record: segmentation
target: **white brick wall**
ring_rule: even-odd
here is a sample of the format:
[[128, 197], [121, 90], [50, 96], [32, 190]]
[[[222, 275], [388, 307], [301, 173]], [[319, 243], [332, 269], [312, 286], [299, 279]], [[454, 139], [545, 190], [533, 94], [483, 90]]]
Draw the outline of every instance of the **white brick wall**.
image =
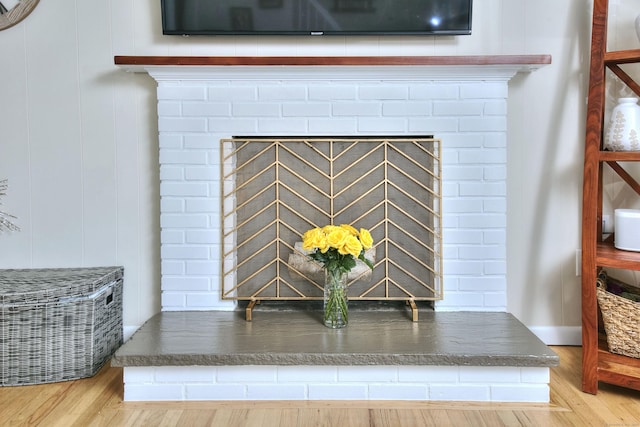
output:
[[507, 402], [549, 402], [549, 368], [422, 366], [227, 366], [220, 367], [211, 366], [207, 367], [128, 367], [124, 369], [125, 401], [148, 400], [380, 400], [453, 400]]
[[476, 76], [466, 70], [458, 81], [446, 72], [418, 72], [400, 67], [378, 73], [347, 68], [335, 69], [314, 68], [283, 70], [237, 68], [231, 73], [228, 69], [212, 67], [211, 72], [159, 69], [149, 70], [158, 82], [158, 110], [160, 131], [162, 258], [162, 310], [232, 309], [234, 304], [219, 299], [219, 160], [219, 139], [238, 135], [359, 135], [374, 134], [397, 135], [432, 134], [443, 140], [444, 300], [436, 304], [439, 310], [481, 310], [502, 311], [506, 309], [505, 249], [506, 209], [506, 108], [510, 70], [483, 71]]

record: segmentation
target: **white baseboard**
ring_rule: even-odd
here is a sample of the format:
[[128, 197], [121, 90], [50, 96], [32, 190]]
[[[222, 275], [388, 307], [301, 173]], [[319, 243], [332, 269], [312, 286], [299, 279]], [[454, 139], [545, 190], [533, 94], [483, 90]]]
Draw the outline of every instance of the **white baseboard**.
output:
[[581, 345], [582, 334], [582, 330], [580, 326], [528, 326], [529, 329], [541, 340], [547, 345], [556, 345], [579, 346]]

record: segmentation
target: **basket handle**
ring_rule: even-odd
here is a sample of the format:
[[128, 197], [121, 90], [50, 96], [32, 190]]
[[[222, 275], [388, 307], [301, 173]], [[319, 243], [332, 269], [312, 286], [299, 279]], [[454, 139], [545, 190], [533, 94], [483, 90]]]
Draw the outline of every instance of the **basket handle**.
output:
[[606, 271], [602, 270], [598, 274], [596, 282], [596, 287], [605, 290], [607, 289], [607, 283], [608, 277]]

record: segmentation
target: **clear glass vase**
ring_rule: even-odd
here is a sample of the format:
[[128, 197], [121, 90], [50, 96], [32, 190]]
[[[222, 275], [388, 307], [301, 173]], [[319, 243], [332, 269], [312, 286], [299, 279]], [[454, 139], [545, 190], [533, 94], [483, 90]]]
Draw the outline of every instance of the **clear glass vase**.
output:
[[330, 328], [342, 328], [348, 325], [348, 310], [347, 287], [347, 273], [342, 273], [339, 269], [333, 270], [329, 270], [325, 269], [324, 302], [323, 319], [324, 325]]

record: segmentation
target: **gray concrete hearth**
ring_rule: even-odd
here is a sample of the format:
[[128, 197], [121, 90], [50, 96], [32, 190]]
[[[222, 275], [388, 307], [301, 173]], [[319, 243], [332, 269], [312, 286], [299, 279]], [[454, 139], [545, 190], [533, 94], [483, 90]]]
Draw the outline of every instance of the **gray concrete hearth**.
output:
[[277, 365], [431, 365], [549, 367], [558, 365], [558, 356], [509, 313], [447, 312], [422, 312], [420, 321], [414, 323], [402, 313], [387, 311], [363, 311], [351, 310], [351, 320], [347, 328], [335, 330], [322, 326], [320, 311], [291, 310], [287, 311], [257, 311], [252, 322], [243, 321], [243, 312], [206, 311], [202, 312], [162, 312], [150, 319], [116, 354], [111, 364], [115, 366], [164, 366]]
[[245, 321], [241, 311], [162, 312], [150, 319], [115, 355], [111, 365], [125, 367], [125, 400], [252, 400], [267, 399], [308, 400], [362, 399], [512, 401], [548, 401], [549, 367], [558, 365], [560, 358], [511, 314], [502, 312], [421, 312], [419, 322], [411, 322], [409, 312], [391, 311], [352, 310], [349, 325], [343, 329], [334, 330], [322, 326], [320, 310], [264, 310], [257, 309], [251, 322]]

